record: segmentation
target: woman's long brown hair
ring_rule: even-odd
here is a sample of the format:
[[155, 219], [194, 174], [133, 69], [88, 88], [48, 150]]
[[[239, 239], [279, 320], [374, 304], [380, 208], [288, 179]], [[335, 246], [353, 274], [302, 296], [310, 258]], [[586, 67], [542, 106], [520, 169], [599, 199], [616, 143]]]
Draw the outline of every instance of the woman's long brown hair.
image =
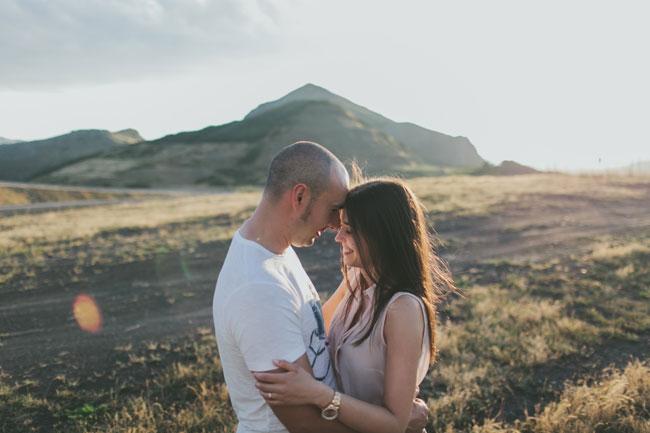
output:
[[[424, 207], [407, 185], [401, 179], [381, 178], [358, 185], [349, 192], [343, 207], [360, 255], [362, 264], [371, 281], [366, 281], [362, 278], [359, 286], [350, 288], [354, 292], [364, 290], [370, 284], [376, 284], [374, 302], [371, 322], [365, 333], [355, 344], [359, 344], [369, 337], [375, 326], [380, 315], [393, 295], [398, 292], [409, 292], [423, 300], [426, 312], [430, 338], [430, 363], [434, 363], [436, 354], [435, 345], [436, 307], [440, 294], [456, 290], [448, 268], [435, 252], [435, 238], [426, 221]], [[348, 317], [353, 297], [349, 297], [345, 310], [346, 317]], [[350, 323], [354, 324], [358, 320], [361, 307]], [[343, 276], [347, 279], [347, 273], [342, 265]]]

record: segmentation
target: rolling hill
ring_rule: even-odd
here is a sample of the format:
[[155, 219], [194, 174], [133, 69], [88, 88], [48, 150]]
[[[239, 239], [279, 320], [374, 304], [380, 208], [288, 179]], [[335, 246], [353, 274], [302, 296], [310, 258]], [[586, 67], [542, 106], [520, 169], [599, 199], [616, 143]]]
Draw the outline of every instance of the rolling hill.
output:
[[55, 170], [117, 147], [143, 141], [136, 130], [127, 130], [116, 132], [111, 132], [103, 130], [79, 130], [64, 135], [42, 140], [6, 144], [0, 147], [0, 180], [25, 181], [33, 180]]
[[86, 185], [132, 187], [168, 187], [175, 186], [260, 184], [265, 180], [268, 164], [275, 153], [284, 146], [299, 140], [311, 140], [323, 144], [345, 161], [354, 159], [361, 163], [369, 174], [398, 174], [406, 176], [440, 174], [477, 169], [485, 163], [467, 138], [450, 136], [409, 123], [398, 123], [313, 84], [308, 84], [279, 99], [260, 105], [241, 120], [217, 126], [165, 136], [157, 140], [110, 148], [102, 152], [32, 178], [38, 182]]
[[471, 174], [476, 175], [508, 176], [531, 174], [537, 174], [542, 172], [531, 167], [520, 164], [514, 161], [505, 160], [498, 165], [493, 165], [489, 163], [485, 163], [482, 167], [472, 172]]

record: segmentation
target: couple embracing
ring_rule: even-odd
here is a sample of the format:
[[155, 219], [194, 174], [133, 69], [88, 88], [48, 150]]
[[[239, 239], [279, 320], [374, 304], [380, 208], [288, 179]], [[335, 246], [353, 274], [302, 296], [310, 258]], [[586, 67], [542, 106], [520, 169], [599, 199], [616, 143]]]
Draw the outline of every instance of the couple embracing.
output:
[[[235, 233], [217, 281], [213, 302], [213, 317], [220, 358], [233, 407], [239, 420], [237, 433], [352, 433], [384, 433], [421, 432], [427, 423], [427, 405], [417, 397], [419, 386], [435, 357], [434, 335], [436, 312], [436, 291], [454, 286], [444, 265], [434, 253], [422, 206], [410, 189], [399, 179], [370, 180], [349, 190], [349, 174], [338, 158], [322, 146], [309, 142], [298, 142], [286, 147], [272, 160], [262, 198], [254, 213]], [[341, 248], [342, 281], [332, 296], [321, 306], [319, 296], [292, 247], [310, 247], [326, 229], [337, 230], [336, 239]]]

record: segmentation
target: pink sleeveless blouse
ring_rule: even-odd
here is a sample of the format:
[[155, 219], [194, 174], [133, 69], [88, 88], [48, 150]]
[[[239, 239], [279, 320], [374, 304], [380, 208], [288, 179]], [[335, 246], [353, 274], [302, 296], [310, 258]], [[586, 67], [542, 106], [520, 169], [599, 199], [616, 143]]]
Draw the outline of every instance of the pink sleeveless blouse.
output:
[[[375, 292], [374, 285], [353, 299], [347, 321], [344, 317], [346, 303], [352, 294], [348, 293], [339, 304], [333, 316], [328, 337], [328, 347], [333, 365], [339, 391], [372, 404], [379, 405], [384, 405], [384, 376], [386, 360], [386, 343], [383, 332], [387, 310], [394, 301], [402, 296], [410, 296], [418, 301], [425, 323], [421, 354], [417, 370], [417, 384], [419, 385], [427, 374], [429, 366], [429, 331], [425, 307], [421, 299], [413, 294], [405, 292], [398, 292], [390, 299], [385, 309], [381, 313], [369, 337], [357, 346], [352, 344], [365, 334], [372, 318], [372, 310]], [[358, 296], [364, 296], [364, 310], [361, 314], [357, 324], [350, 328], [349, 323], [361, 305]]]

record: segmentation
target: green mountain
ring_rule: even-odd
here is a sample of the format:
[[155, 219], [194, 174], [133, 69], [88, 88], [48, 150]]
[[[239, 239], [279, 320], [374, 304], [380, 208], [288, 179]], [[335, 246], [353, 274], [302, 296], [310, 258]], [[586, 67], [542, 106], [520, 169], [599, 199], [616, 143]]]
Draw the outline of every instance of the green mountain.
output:
[[289, 103], [299, 101], [326, 101], [338, 106], [354, 116], [368, 128], [380, 131], [391, 136], [405, 146], [411, 157], [416, 157], [419, 161], [429, 164], [451, 167], [480, 167], [484, 162], [468, 139], [464, 137], [452, 137], [448, 135], [426, 129], [414, 124], [395, 122], [362, 106], [356, 104], [321, 87], [311, 84], [307, 84], [277, 100], [261, 105], [247, 115], [244, 120], [250, 119]]
[[280, 148], [299, 140], [313, 140], [326, 146], [344, 161], [354, 159], [364, 165], [368, 174], [399, 174], [407, 176], [429, 174], [443, 174], [450, 171], [471, 170], [482, 166], [484, 162], [468, 139], [463, 137], [453, 137], [408, 123], [397, 123], [315, 85], [308, 84], [275, 101], [260, 105], [241, 120], [217, 126], [165, 136], [157, 140], [119, 147], [36, 178], [40, 182], [64, 183], [108, 186], [161, 187], [203, 185], [226, 185], [259, 184], [266, 179], [268, 163]]
[[7, 144], [0, 146], [0, 180], [29, 181], [46, 175], [61, 168], [117, 147], [143, 141], [137, 131], [131, 129], [112, 133], [104, 130], [81, 130], [48, 139]]

